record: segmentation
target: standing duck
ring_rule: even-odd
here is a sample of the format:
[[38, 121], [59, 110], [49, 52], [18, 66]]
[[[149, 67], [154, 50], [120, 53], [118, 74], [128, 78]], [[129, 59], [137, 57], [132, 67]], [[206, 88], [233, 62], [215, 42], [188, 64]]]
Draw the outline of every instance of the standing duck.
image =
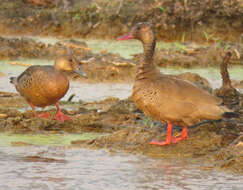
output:
[[57, 112], [54, 119], [64, 122], [64, 120], [70, 120], [71, 118], [63, 114], [60, 109], [58, 101], [65, 95], [69, 88], [69, 81], [67, 77], [63, 71], [73, 71], [77, 73], [82, 76], [86, 77], [86, 75], [81, 69], [78, 62], [75, 57], [71, 55], [67, 55], [56, 59], [54, 66], [41, 66], [39, 65], [31, 66], [28, 68], [21, 74], [17, 77], [11, 77], [10, 82], [14, 84], [16, 89], [26, 100], [30, 105], [34, 113], [35, 117], [44, 118], [49, 118], [49, 113], [37, 114], [35, 110], [35, 106], [44, 108], [49, 105], [56, 104]]
[[[147, 115], [156, 120], [167, 123], [167, 135], [166, 140], [161, 142], [155, 141], [151, 141], [150, 144], [163, 145], [168, 145], [172, 143], [176, 143], [188, 137], [187, 127], [196, 123], [203, 119], [210, 120], [217, 120], [222, 118], [225, 113], [232, 111], [221, 105], [222, 100], [197, 87], [191, 82], [161, 73], [154, 65], [153, 60], [154, 51], [156, 44], [156, 38], [154, 29], [152, 25], [148, 23], [137, 23], [128, 35], [118, 38], [120, 40], [136, 39], [142, 42], [143, 46], [144, 52], [141, 62], [137, 70], [135, 81], [133, 88], [132, 97], [137, 107], [143, 111]], [[176, 138], [172, 136], [172, 124], [179, 125], [183, 127], [180, 137]]]

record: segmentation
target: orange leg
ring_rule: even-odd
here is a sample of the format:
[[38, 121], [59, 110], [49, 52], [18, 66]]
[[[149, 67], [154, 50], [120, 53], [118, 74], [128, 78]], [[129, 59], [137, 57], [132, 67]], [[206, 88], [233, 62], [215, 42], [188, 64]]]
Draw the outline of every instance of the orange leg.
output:
[[60, 109], [59, 104], [57, 101], [56, 104], [57, 112], [54, 118], [53, 119], [57, 120], [63, 123], [65, 120], [71, 120], [71, 117], [68, 116], [62, 113]]
[[38, 118], [44, 118], [49, 119], [49, 113], [47, 112], [41, 114], [37, 114], [35, 110], [35, 108], [33, 104], [33, 103], [30, 102], [30, 104], [34, 113], [34, 116]]
[[164, 141], [159, 142], [157, 141], [151, 141], [150, 144], [153, 144], [161, 146], [165, 145], [169, 145], [169, 144], [173, 143], [173, 144], [178, 142], [186, 138], [187, 138], [188, 134], [187, 136], [187, 127], [183, 127], [182, 134], [181, 132], [181, 137], [177, 138], [173, 137], [172, 135], [172, 131], [173, 127], [171, 123], [168, 123], [167, 128], [167, 133], [166, 140]]
[[178, 143], [180, 141], [187, 138], [188, 136], [188, 130], [186, 126], [184, 127], [183, 128], [181, 133], [181, 137], [175, 138]]

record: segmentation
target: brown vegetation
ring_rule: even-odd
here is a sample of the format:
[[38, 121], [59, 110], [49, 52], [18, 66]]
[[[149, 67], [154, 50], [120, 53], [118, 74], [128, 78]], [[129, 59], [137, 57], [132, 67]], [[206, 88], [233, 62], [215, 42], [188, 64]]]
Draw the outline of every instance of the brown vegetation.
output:
[[[113, 38], [128, 31], [131, 26], [138, 22], [145, 21], [153, 22], [158, 32], [158, 38], [165, 40], [182, 40], [191, 41], [210, 42], [220, 40], [225, 40], [238, 42], [243, 31], [242, 21], [243, 9], [242, 1], [238, 0], [233, 1], [225, 0], [190, 0], [186, 1], [160, 0], [124, 0], [120, 5], [120, 0], [108, 1], [104, 0], [84, 1], [74, 0], [70, 1], [28, 0], [23, 1], [15, 0], [10, 1], [6, 0], [2, 0], [0, 7], [0, 33], [13, 34], [51, 35], [68, 37], [72, 36], [87, 37]], [[32, 6], [34, 4], [39, 6]]]

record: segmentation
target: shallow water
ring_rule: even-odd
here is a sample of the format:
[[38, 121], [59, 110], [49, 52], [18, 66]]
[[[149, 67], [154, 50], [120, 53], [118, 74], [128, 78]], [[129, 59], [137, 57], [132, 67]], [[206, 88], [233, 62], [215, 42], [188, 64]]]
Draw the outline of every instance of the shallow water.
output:
[[[196, 68], [192, 68], [188, 69], [188, 68], [171, 67], [169, 68], [161, 68], [160, 71], [166, 74], [179, 74], [187, 72], [196, 73], [203, 77], [209, 81], [213, 88], [219, 88], [222, 84], [221, 76], [219, 68], [215, 67], [211, 67], [201, 68], [200, 67]], [[243, 80], [243, 75], [242, 77], [243, 70], [243, 66], [242, 66], [236, 65], [238, 66], [233, 66], [228, 69], [229, 74], [231, 79], [238, 80]]]
[[73, 134], [53, 134], [47, 135], [43, 134], [35, 135], [12, 134], [4, 133], [0, 133], [0, 146], [11, 145], [12, 142], [22, 142], [35, 145], [40, 145], [45, 146], [43, 145], [54, 146], [59, 146], [70, 145], [71, 140], [72, 141], [79, 140], [87, 140], [95, 138], [102, 135], [102, 133], [93, 133], [89, 132], [91, 133]]
[[[96, 189], [103, 190], [135, 190], [139, 189], [143, 190], [154, 189], [171, 189], [175, 190], [186, 189], [223, 189], [221, 190], [232, 189], [239, 190], [243, 188], [243, 176], [239, 176], [216, 171], [203, 171], [199, 170], [199, 165], [194, 165], [187, 161], [171, 159], [154, 159], [138, 155], [131, 155], [123, 153], [112, 153], [102, 150], [74, 149], [68, 149], [64, 147], [48, 146], [14, 147], [1, 145], [0, 148], [0, 178], [1, 184], [0, 189], [4, 190], [8, 189], [21, 190], [31, 189], [36, 190], [47, 190], [51, 189], [60, 190], [80, 190], [78, 189], [92, 190]], [[44, 159], [27, 159], [34, 156], [38, 156]], [[45, 158], [53, 159], [48, 162]]]
[[[71, 94], [76, 94], [72, 101], [80, 101], [78, 100], [87, 101], [102, 100], [111, 97], [116, 97], [122, 99], [124, 99], [131, 95], [132, 89], [132, 83], [87, 83], [76, 81], [71, 81], [70, 88], [68, 92], [62, 100], [67, 100]], [[27, 68], [23, 66], [13, 65], [9, 64], [9, 62], [16, 62], [28, 64], [52, 65], [55, 61], [45, 60], [22, 59], [15, 61], [0, 61], [1, 66], [0, 71], [6, 74], [6, 76], [1, 77], [0, 84], [0, 91], [12, 92], [16, 92], [16, 91], [13, 85], [9, 83], [9, 77], [13, 76], [17, 76]], [[203, 68], [194, 68], [190, 69], [175, 67], [171, 67], [169, 68], [161, 68], [161, 72], [169, 74], [178, 74], [188, 72], [196, 73], [205, 78], [209, 80], [213, 88], [219, 88], [221, 85], [221, 77], [218, 68], [213, 67]], [[231, 79], [242, 80], [243, 67], [239, 66], [234, 66], [229, 69], [229, 74], [230, 72]]]
[[[62, 99], [62, 100], [66, 100], [73, 94], [75, 94], [74, 98], [71, 100], [75, 102], [82, 101], [88, 101], [103, 100], [110, 97], [116, 97], [120, 99], [125, 99], [129, 96], [131, 95], [132, 88], [132, 84], [123, 84], [117, 83], [119, 84], [107, 83], [109, 84], [103, 83], [96, 83], [92, 84], [79, 82], [75, 81], [71, 81], [70, 86], [70, 87], [67, 93]], [[0, 91], [9, 92], [17, 92], [14, 86], [9, 81], [9, 77], [11, 76], [3, 76], [5, 77], [0, 77]]]

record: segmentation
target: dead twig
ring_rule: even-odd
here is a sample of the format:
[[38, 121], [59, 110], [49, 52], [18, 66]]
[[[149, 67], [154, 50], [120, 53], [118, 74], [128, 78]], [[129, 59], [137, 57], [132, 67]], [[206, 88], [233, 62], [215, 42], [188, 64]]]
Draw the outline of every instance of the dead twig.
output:
[[118, 16], [123, 5], [124, 0], [120, 0], [120, 2], [116, 12], [116, 13]]
[[21, 63], [17, 62], [9, 62], [9, 64], [14, 65], [22, 66], [27, 67], [32, 66], [32, 64]]

